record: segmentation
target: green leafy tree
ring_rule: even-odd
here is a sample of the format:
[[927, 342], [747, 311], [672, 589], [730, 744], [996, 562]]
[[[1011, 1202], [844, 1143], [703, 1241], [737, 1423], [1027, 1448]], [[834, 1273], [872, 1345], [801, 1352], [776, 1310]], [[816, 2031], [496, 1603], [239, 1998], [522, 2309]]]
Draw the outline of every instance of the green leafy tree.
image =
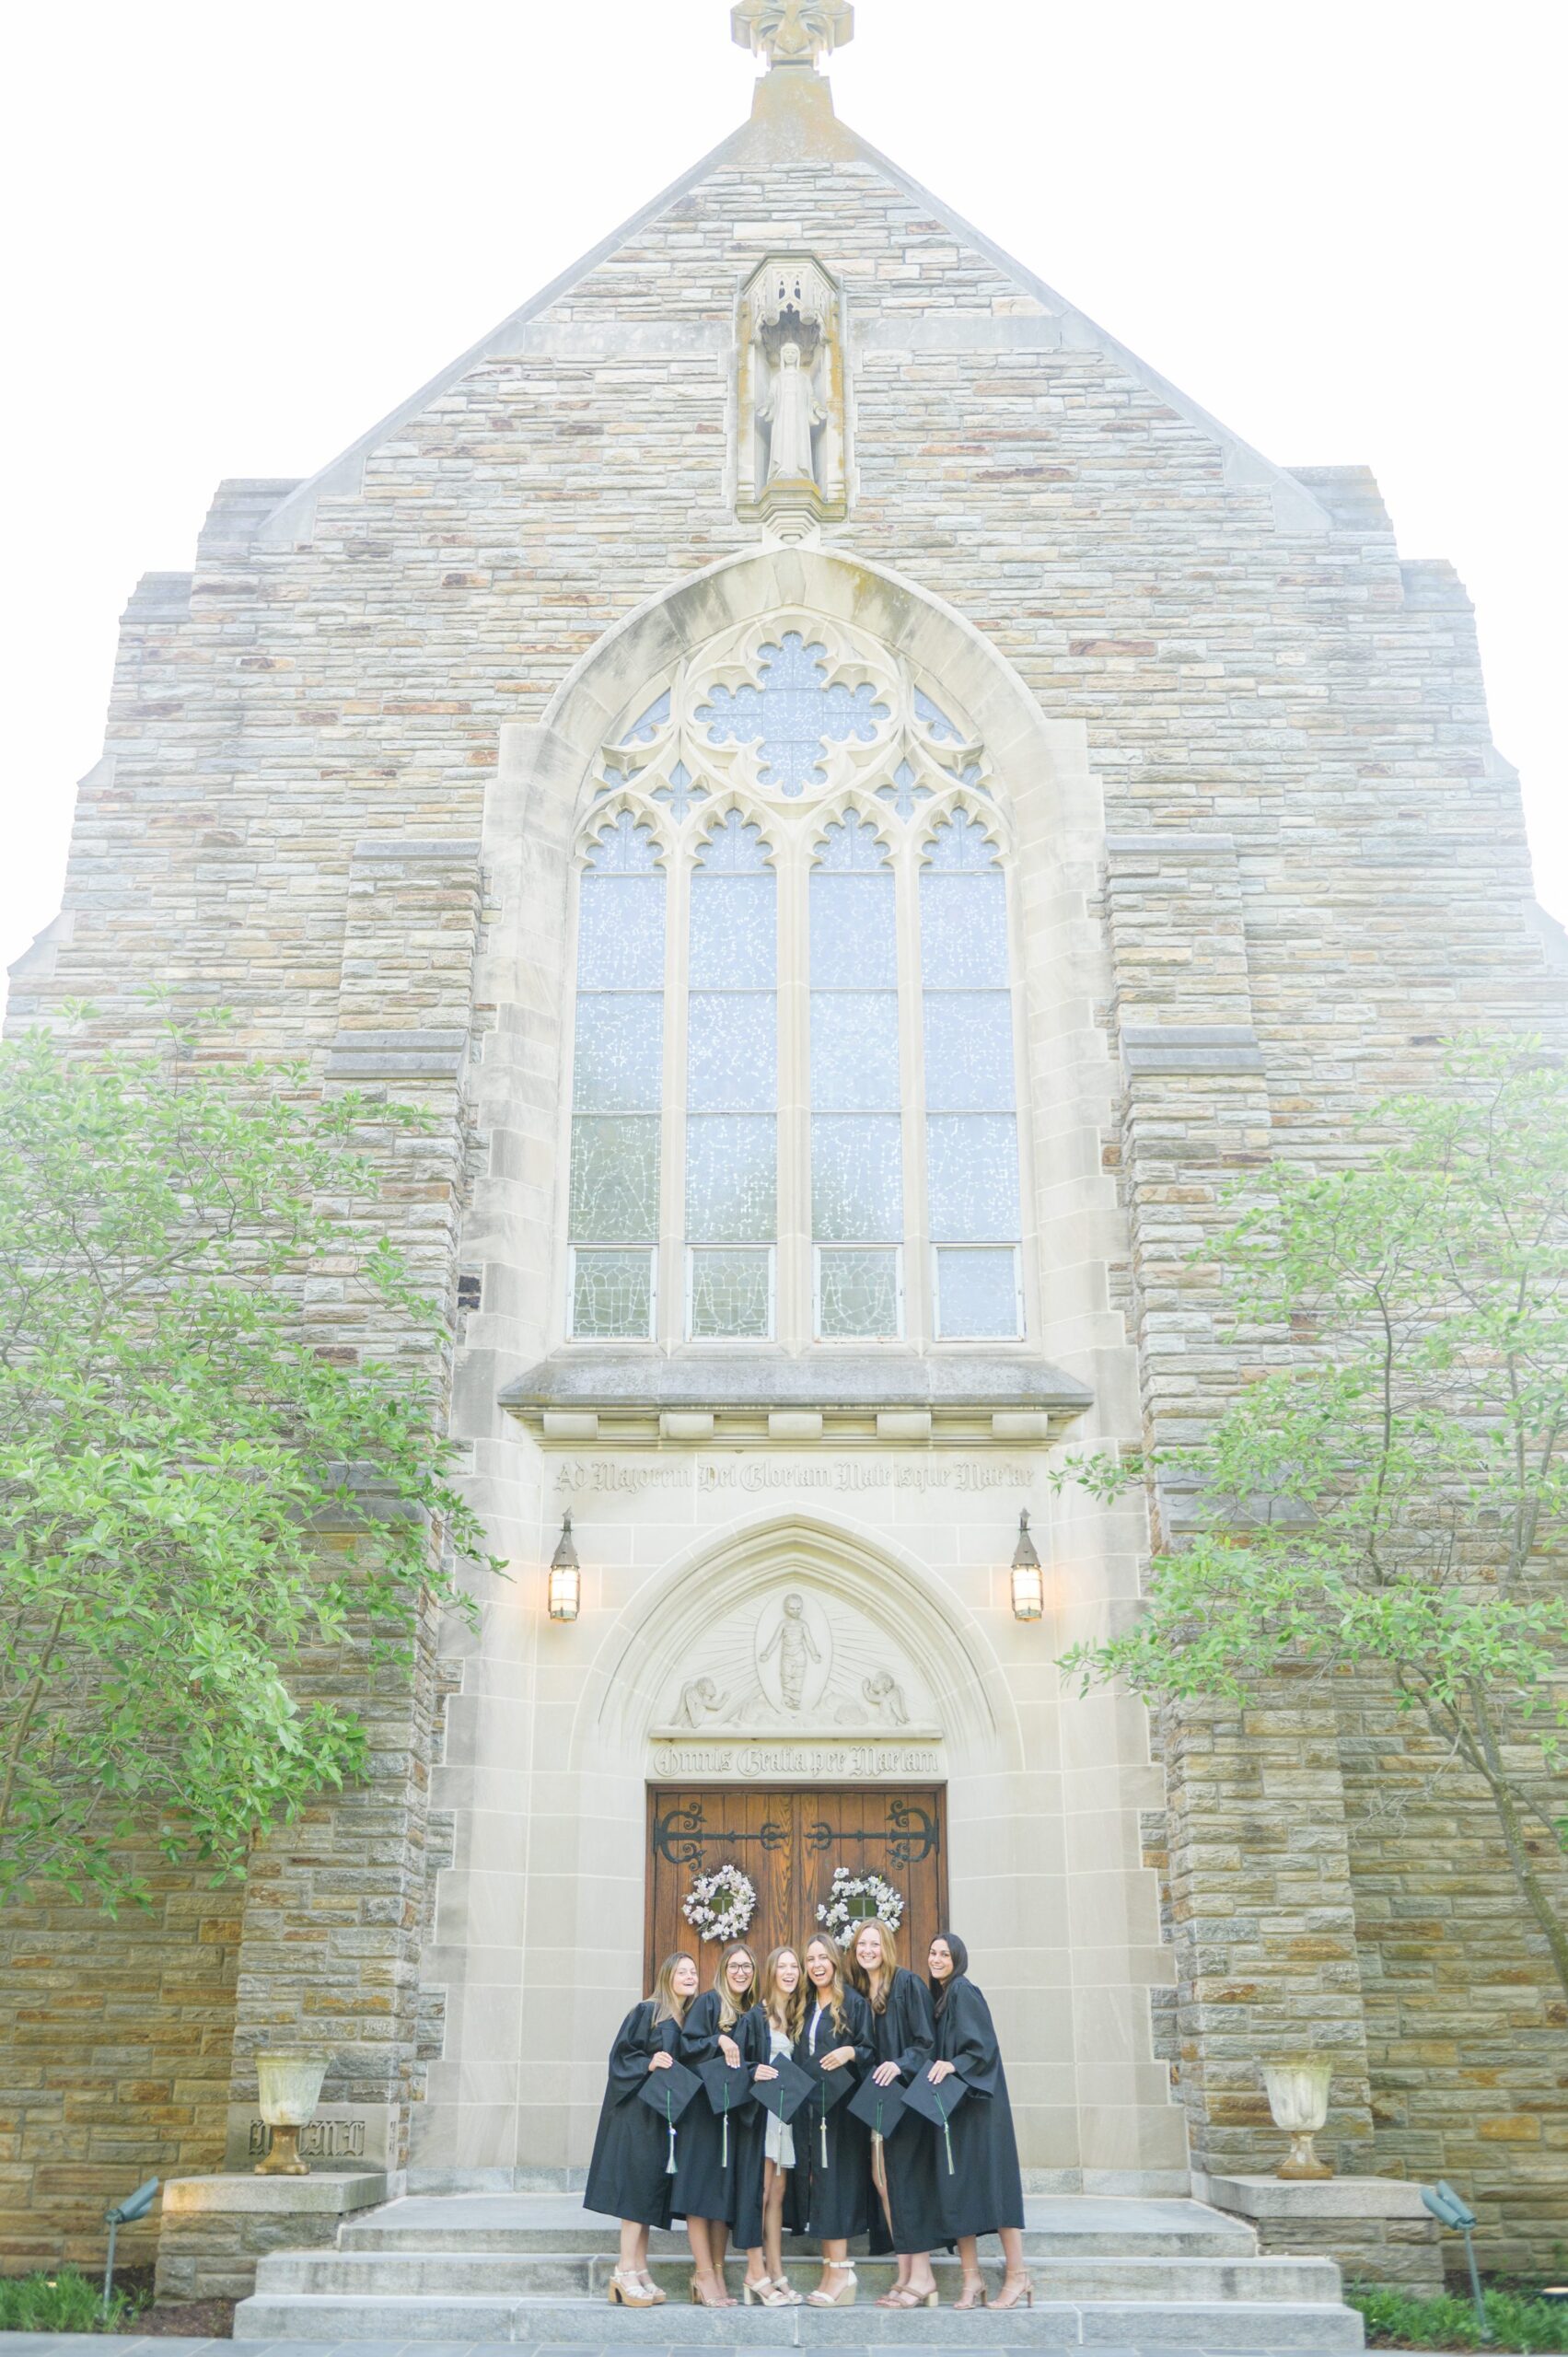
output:
[[[200, 1060], [203, 1040], [171, 1029], [160, 1055], [87, 1057], [36, 1030], [0, 1049], [0, 1905], [52, 1889], [113, 1908], [143, 1893], [131, 1861], [137, 1847], [207, 1861], [216, 1880], [239, 1875], [259, 1832], [366, 1768], [366, 1732], [351, 1701], [410, 1656], [422, 1616], [455, 1596], [450, 1558], [483, 1555], [482, 1534], [450, 1482], [439, 1426], [432, 1315], [379, 1226], [374, 1147], [417, 1154], [420, 1116], [348, 1095], [322, 1103], [296, 1069]], [[323, 1298], [338, 1328], [330, 1349], [311, 1340]], [[366, 1346], [343, 1347], [342, 1321], [358, 1313]]]
[[[1157, 1558], [1144, 1609], [1109, 1644], [1074, 1649], [1063, 1665], [1086, 1684], [1119, 1678], [1147, 1701], [1250, 1697], [1274, 1674], [1375, 1672], [1430, 1734], [1443, 1771], [1467, 1773], [1492, 1801], [1517, 1887], [1568, 1991], [1568, 1933], [1557, 1900], [1568, 1819], [1561, 1744], [1568, 1712], [1565, 1527], [1568, 1480], [1568, 1074], [1532, 1043], [1469, 1042], [1454, 1052], [1443, 1094], [1396, 1099], [1373, 1115], [1365, 1159], [1330, 1177], [1279, 1169], [1202, 1260], [1214, 1263], [1238, 1333], [1281, 1363], [1238, 1395], [1205, 1446], [1160, 1457], [1156, 1472], [1195, 1487], [1197, 1535]], [[1103, 1457], [1084, 1460], [1065, 1475], [1106, 1494], [1140, 1473]]]

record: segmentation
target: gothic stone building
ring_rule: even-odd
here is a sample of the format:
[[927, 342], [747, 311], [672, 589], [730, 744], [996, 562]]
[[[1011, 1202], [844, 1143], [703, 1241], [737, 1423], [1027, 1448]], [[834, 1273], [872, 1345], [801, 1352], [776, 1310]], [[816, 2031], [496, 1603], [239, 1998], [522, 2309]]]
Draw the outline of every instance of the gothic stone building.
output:
[[[0, 2265], [94, 2247], [101, 2208], [138, 2178], [244, 2166], [254, 2142], [257, 2047], [297, 2035], [333, 2054], [318, 2144], [433, 2189], [581, 2184], [611, 2029], [668, 1945], [696, 1873], [738, 1864], [758, 1886], [760, 1942], [807, 1927], [840, 1866], [892, 1881], [917, 1951], [942, 1919], [963, 1930], [1001, 2021], [1030, 2183], [1041, 2190], [1177, 2192], [1279, 2160], [1257, 2064], [1312, 2044], [1336, 2062], [1327, 2145], [1343, 2170], [1469, 2188], [1497, 2251], [1544, 2259], [1568, 2221], [1564, 2008], [1474, 1794], [1443, 1782], [1375, 1694], [1171, 1718], [1065, 1689], [1053, 1660], [1131, 1609], [1175, 1499], [1102, 1506], [1046, 1480], [1064, 1447], [1191, 1438], [1247, 1372], [1195, 1247], [1238, 1172], [1343, 1155], [1355, 1116], [1389, 1087], [1429, 1080], [1444, 1034], [1561, 1016], [1562, 940], [1535, 905], [1516, 779], [1491, 745], [1470, 607], [1446, 563], [1402, 562], [1374, 482], [1356, 468], [1286, 470], [1259, 455], [840, 122], [819, 64], [851, 15], [820, 0], [748, 0], [737, 28], [768, 55], [749, 122], [604, 245], [309, 481], [223, 483], [187, 575], [146, 576], [126, 609], [103, 758], [82, 785], [64, 913], [12, 974], [13, 1026], [91, 1000], [106, 1037], [134, 1033], [145, 981], [234, 1011], [245, 1049], [421, 1103], [435, 1118], [387, 1189], [392, 1228], [450, 1312], [450, 1422], [510, 1583], [485, 1582], [479, 1631], [449, 1634], [414, 1688], [374, 1696], [377, 1775], [269, 1843], [239, 1892], [157, 1866], [153, 1913], [111, 1924], [55, 1906], [7, 1922], [0, 1980]], [[1044, 1619], [1016, 1617], [1010, 1569], [1024, 1511], [1044, 1560]], [[549, 1617], [546, 1575], [568, 1509], [581, 1566], [578, 1617]], [[376, 1346], [326, 1284], [309, 1311], [322, 1338]]]

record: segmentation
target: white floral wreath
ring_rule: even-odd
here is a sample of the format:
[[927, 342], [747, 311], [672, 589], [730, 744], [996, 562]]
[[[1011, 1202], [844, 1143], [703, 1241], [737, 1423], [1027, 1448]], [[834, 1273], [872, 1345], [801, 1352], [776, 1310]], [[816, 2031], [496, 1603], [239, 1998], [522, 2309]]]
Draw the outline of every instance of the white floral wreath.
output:
[[683, 1914], [704, 1940], [725, 1942], [741, 1938], [750, 1924], [758, 1902], [755, 1886], [738, 1866], [727, 1864], [710, 1874], [698, 1875], [683, 1905]]
[[875, 1874], [857, 1875], [845, 1867], [835, 1869], [828, 1902], [818, 1906], [818, 1920], [841, 1945], [862, 1922], [879, 1920], [892, 1931], [898, 1931], [905, 1910], [905, 1898], [894, 1886]]

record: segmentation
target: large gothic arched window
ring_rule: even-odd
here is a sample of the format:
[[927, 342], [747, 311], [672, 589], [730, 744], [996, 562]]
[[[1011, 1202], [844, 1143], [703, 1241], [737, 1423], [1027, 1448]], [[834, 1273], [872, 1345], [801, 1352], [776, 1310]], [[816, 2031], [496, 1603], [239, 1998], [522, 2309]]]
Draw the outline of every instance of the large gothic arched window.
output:
[[730, 632], [652, 686], [600, 761], [580, 849], [567, 1329], [579, 1341], [853, 1343], [1016, 1341], [1025, 1330], [1018, 1105], [1005, 826], [983, 749], [952, 702], [875, 641], [802, 615]]

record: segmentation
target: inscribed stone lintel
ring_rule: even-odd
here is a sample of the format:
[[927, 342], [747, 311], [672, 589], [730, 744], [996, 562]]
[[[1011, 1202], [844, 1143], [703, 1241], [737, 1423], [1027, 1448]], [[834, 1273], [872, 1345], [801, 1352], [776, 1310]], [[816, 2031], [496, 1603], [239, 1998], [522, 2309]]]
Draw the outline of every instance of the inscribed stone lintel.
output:
[[[314, 2171], [383, 2172], [390, 2165], [395, 2112], [390, 2107], [321, 2105], [300, 2136], [300, 2153]], [[251, 2103], [227, 2106], [224, 2168], [231, 2173], [254, 2169], [269, 2151], [273, 2135]], [[288, 2178], [258, 2181], [288, 2184]]]
[[756, 1738], [732, 1736], [704, 1740], [679, 1730], [655, 1730], [650, 1745], [649, 1771], [659, 1780], [679, 1782], [767, 1783], [793, 1780], [827, 1782], [947, 1781], [942, 1736], [905, 1730], [894, 1740], [834, 1735]]

